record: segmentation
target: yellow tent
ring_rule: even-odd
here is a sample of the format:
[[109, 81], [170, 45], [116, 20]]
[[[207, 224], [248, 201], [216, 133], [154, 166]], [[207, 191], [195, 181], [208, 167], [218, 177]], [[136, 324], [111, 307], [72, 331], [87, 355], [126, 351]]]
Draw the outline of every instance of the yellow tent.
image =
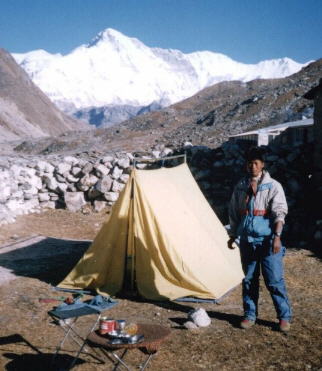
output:
[[140, 295], [153, 300], [168, 299], [172, 300], [188, 296], [217, 299], [240, 283], [243, 277], [238, 249], [230, 250], [227, 246], [228, 236], [225, 229], [204, 197], [186, 164], [171, 168], [163, 168], [155, 170], [133, 170], [128, 182], [114, 206], [110, 218], [103, 226], [90, 247], [74, 268], [59, 286], [63, 288], [84, 289], [95, 289], [98, 293], [113, 295], [121, 290], [126, 280], [135, 283]]

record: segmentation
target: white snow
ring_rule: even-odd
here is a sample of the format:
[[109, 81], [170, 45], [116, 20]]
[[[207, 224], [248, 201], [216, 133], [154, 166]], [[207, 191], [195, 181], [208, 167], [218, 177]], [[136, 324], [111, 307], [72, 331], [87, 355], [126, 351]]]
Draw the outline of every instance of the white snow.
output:
[[178, 50], [154, 48], [150, 48], [135, 38], [130, 38], [115, 30], [109, 28], [101, 32], [88, 44], [79, 46], [67, 55], [51, 54], [43, 50], [32, 51], [24, 54], [13, 54], [14, 58], [26, 71], [37, 85], [61, 108], [72, 107], [79, 109], [92, 106], [97, 107], [108, 105], [125, 105], [143, 106], [156, 102], [174, 103], [190, 96], [202, 89], [221, 81], [238, 80], [245, 82], [258, 78], [278, 78], [287, 76], [300, 70], [304, 65], [287, 58], [265, 61], [255, 64], [245, 64], [237, 62], [225, 55], [208, 51], [203, 51], [185, 54]]

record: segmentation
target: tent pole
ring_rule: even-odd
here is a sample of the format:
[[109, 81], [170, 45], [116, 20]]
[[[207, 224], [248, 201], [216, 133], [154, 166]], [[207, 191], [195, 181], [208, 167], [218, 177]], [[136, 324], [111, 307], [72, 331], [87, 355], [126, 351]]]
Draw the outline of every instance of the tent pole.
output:
[[130, 285], [132, 293], [134, 291], [135, 271], [136, 250], [135, 247], [135, 220], [134, 216], [135, 216], [134, 210], [135, 204], [134, 199], [135, 195], [134, 184], [134, 179], [132, 178], [131, 194], [132, 208], [132, 218], [133, 222], [132, 225], [132, 229], [133, 237], [132, 235], [133, 241], [133, 246], [131, 264], [131, 280]]

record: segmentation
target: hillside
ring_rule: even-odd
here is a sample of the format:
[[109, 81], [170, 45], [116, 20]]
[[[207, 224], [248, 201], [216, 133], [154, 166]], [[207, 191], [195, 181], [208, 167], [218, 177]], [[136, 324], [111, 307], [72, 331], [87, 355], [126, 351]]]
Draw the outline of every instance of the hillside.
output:
[[175, 148], [179, 147], [186, 141], [190, 141], [194, 145], [205, 145], [211, 148], [216, 147], [227, 139], [229, 135], [252, 129], [299, 119], [303, 117], [312, 117], [313, 108], [312, 102], [302, 98], [304, 93], [317, 84], [322, 73], [322, 58], [304, 68], [299, 72], [288, 77], [280, 79], [256, 80], [246, 83], [236, 81], [219, 83], [201, 91], [192, 97], [159, 111], [152, 112], [141, 115], [126, 121], [116, 127], [93, 130], [90, 134], [76, 133], [66, 136], [61, 136], [55, 139], [49, 138], [39, 141], [26, 141], [15, 149], [27, 153], [42, 153], [98, 151], [141, 151], [166, 145]]
[[88, 125], [71, 118], [60, 111], [38, 87], [32, 82], [27, 74], [15, 61], [12, 56], [3, 49], [0, 49], [0, 141], [15, 140], [24, 137], [34, 137], [55, 136], [71, 130], [88, 128]]

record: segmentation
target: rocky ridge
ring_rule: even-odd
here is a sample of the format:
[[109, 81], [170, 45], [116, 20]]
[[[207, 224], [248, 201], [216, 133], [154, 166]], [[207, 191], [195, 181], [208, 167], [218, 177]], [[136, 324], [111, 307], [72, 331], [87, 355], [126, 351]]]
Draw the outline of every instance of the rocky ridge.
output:
[[105, 128], [94, 130], [90, 133], [77, 133], [65, 135], [55, 138], [27, 141], [21, 144], [16, 143], [11, 146], [19, 153], [49, 154], [54, 153], [67, 153], [71, 154], [95, 150], [102, 151], [144, 151], [153, 149], [160, 150], [165, 146], [175, 149], [180, 148], [187, 140], [196, 145], [205, 145], [211, 148], [215, 148], [228, 139], [229, 135], [238, 134], [245, 131], [299, 119], [312, 117], [313, 111], [312, 102], [301, 97], [312, 87], [316, 85], [322, 73], [322, 58], [293, 75], [282, 79], [266, 80], [256, 80], [246, 83], [235, 81], [220, 83], [205, 89], [192, 97], [169, 107], [154, 112], [146, 113], [126, 121], [116, 127]]
[[0, 49], [0, 141], [20, 139], [22, 137], [39, 137], [59, 135], [67, 131], [74, 130], [90, 129], [89, 125], [81, 122], [68, 116], [59, 110], [50, 100], [31, 80], [27, 74], [4, 49]]

